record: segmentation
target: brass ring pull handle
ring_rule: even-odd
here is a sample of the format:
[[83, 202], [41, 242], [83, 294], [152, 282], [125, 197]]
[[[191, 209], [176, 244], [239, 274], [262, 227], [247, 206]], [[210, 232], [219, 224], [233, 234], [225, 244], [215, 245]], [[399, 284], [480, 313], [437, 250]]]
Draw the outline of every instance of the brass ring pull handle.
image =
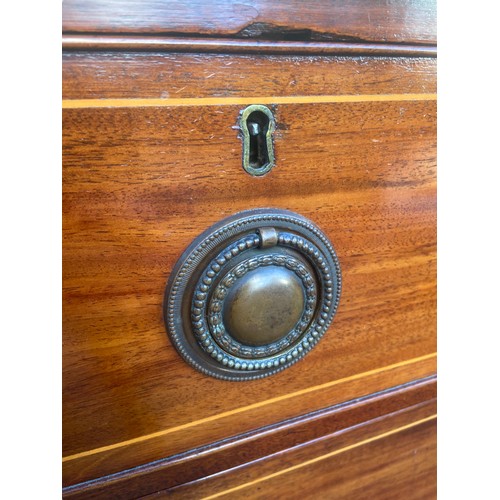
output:
[[199, 236], [185, 251], [174, 268], [165, 293], [164, 314], [167, 331], [174, 346], [188, 363], [203, 373], [225, 380], [251, 380], [271, 375], [295, 363], [314, 347], [327, 330], [337, 309], [341, 287], [341, 274], [339, 261], [331, 244], [318, 227], [300, 215], [287, 211], [275, 209], [260, 209], [240, 213], [218, 223]]

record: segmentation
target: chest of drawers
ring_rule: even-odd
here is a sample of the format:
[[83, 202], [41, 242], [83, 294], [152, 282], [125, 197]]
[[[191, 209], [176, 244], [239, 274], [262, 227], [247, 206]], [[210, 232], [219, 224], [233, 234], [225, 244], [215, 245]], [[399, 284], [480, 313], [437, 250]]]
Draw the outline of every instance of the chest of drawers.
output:
[[[428, 2], [249, 2], [181, 2], [73, 1], [63, 3], [63, 481], [65, 498], [136, 498], [149, 496], [255, 498], [273, 496], [288, 498], [386, 498], [432, 498], [435, 494], [436, 337], [436, 109], [435, 6]], [[170, 274], [184, 250], [206, 229], [237, 212], [271, 207], [295, 212], [314, 222], [334, 245], [342, 270], [342, 292], [336, 315], [321, 341], [300, 362], [266, 378], [241, 382], [219, 380], [191, 368], [177, 352], [167, 335], [163, 314], [164, 291]], [[273, 168], [263, 176], [250, 176], [242, 167], [242, 145], [239, 115], [252, 104], [266, 105], [275, 119]]]

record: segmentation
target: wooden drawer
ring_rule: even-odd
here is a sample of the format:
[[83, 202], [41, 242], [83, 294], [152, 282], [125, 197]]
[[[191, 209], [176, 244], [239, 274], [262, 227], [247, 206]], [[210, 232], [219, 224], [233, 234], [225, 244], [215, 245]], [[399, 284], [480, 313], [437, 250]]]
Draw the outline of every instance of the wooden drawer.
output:
[[304, 498], [331, 498], [340, 499], [365, 498], [368, 491], [370, 498], [384, 499], [391, 498], [436, 498], [436, 422], [434, 416], [429, 416], [429, 411], [436, 412], [432, 402], [415, 408], [404, 410], [338, 433], [331, 434], [305, 444], [291, 448], [280, 454], [267, 456], [264, 460], [255, 461], [235, 470], [230, 470], [222, 474], [187, 483], [155, 494], [155, 497], [184, 498], [268, 498], [272, 496], [297, 499]]
[[[63, 435], [63, 479], [66, 497], [137, 497], [161, 491], [190, 498], [239, 490], [237, 486], [280, 471], [301, 476], [319, 455], [329, 464], [337, 451], [382, 435], [380, 444], [397, 441], [406, 454], [417, 446], [427, 450], [423, 470], [432, 472], [432, 424], [435, 413], [436, 327], [436, 66], [430, 46], [408, 45], [434, 42], [426, 23], [398, 31], [405, 49], [342, 44], [335, 36], [346, 37], [356, 27], [351, 18], [330, 40], [294, 41], [298, 48], [285, 50], [289, 41], [271, 40], [267, 49], [251, 41], [238, 54], [236, 37], [232, 46], [208, 39], [194, 49], [181, 38], [161, 38], [163, 32], [188, 30], [187, 22], [169, 31], [164, 17], [154, 24], [145, 7], [133, 15], [137, 33], [151, 33], [157, 37], [145, 40], [121, 34], [135, 31], [121, 14], [102, 27], [77, 1], [65, 5], [66, 49], [63, 54]], [[261, 380], [239, 383], [217, 380], [191, 369], [174, 350], [166, 334], [162, 312], [165, 286], [176, 261], [195, 237], [218, 221], [239, 211], [270, 206], [296, 212], [317, 223], [334, 245], [342, 267], [343, 289], [338, 311], [326, 336], [303, 360], [280, 373]], [[270, 106], [278, 123], [274, 138], [276, 166], [264, 177], [252, 177], [243, 170], [237, 126], [240, 111], [250, 103]], [[205, 480], [194, 488], [191, 482], [244, 463], [249, 475], [225, 474], [221, 483]], [[357, 451], [343, 457], [353, 476], [365, 477], [366, 464]], [[328, 466], [307, 492], [333, 491], [321, 482]], [[407, 472], [411, 462], [402, 460], [399, 466], [387, 463], [385, 479], [398, 468]], [[258, 498], [258, 482], [244, 493]], [[200, 34], [206, 34], [198, 18], [191, 18]], [[249, 464], [268, 456], [262, 468]], [[338, 441], [342, 428], [352, 440]], [[371, 33], [375, 40], [386, 41], [377, 30]], [[307, 443], [303, 457], [294, 448]], [[294, 428], [295, 441], [282, 429]], [[227, 20], [227, 33], [238, 29]], [[269, 490], [279, 494], [279, 481]], [[219, 25], [215, 34], [228, 36]], [[87, 34], [101, 30], [106, 37]], [[320, 438], [323, 448], [311, 444]], [[109, 475], [126, 471], [120, 478]]]

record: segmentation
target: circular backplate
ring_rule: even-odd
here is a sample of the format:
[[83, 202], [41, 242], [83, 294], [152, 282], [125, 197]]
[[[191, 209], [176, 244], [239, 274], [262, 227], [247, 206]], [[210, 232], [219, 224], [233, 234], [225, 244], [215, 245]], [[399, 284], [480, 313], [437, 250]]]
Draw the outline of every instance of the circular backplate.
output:
[[183, 358], [192, 366], [207, 375], [226, 380], [250, 380], [268, 376], [292, 365], [313, 348], [327, 330], [337, 309], [341, 287], [341, 273], [338, 259], [330, 242], [317, 226], [305, 218], [292, 212], [276, 209], [260, 209], [242, 212], [221, 221], [200, 235], [185, 251], [172, 271], [165, 294], [164, 315], [167, 331], [173, 344]]

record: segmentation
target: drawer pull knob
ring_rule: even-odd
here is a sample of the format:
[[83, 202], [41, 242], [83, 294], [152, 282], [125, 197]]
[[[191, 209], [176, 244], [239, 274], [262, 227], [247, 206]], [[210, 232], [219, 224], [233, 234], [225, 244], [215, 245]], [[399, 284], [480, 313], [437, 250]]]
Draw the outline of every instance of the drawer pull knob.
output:
[[275, 120], [272, 113], [266, 106], [260, 105], [250, 105], [241, 112], [239, 123], [243, 141], [243, 168], [250, 174], [254, 176], [260, 176], [269, 172], [274, 165], [274, 159], [273, 140], [272, 135], [275, 129]]
[[341, 284], [340, 264], [331, 243], [320, 229], [307, 219], [292, 212], [276, 209], [262, 209], [242, 212], [220, 222], [195, 239], [183, 254], [172, 271], [165, 293], [164, 314], [168, 335], [181, 356], [192, 366], [205, 374], [227, 380], [247, 380], [265, 377], [292, 365], [312, 349], [326, 332], [336, 312], [340, 296]]

